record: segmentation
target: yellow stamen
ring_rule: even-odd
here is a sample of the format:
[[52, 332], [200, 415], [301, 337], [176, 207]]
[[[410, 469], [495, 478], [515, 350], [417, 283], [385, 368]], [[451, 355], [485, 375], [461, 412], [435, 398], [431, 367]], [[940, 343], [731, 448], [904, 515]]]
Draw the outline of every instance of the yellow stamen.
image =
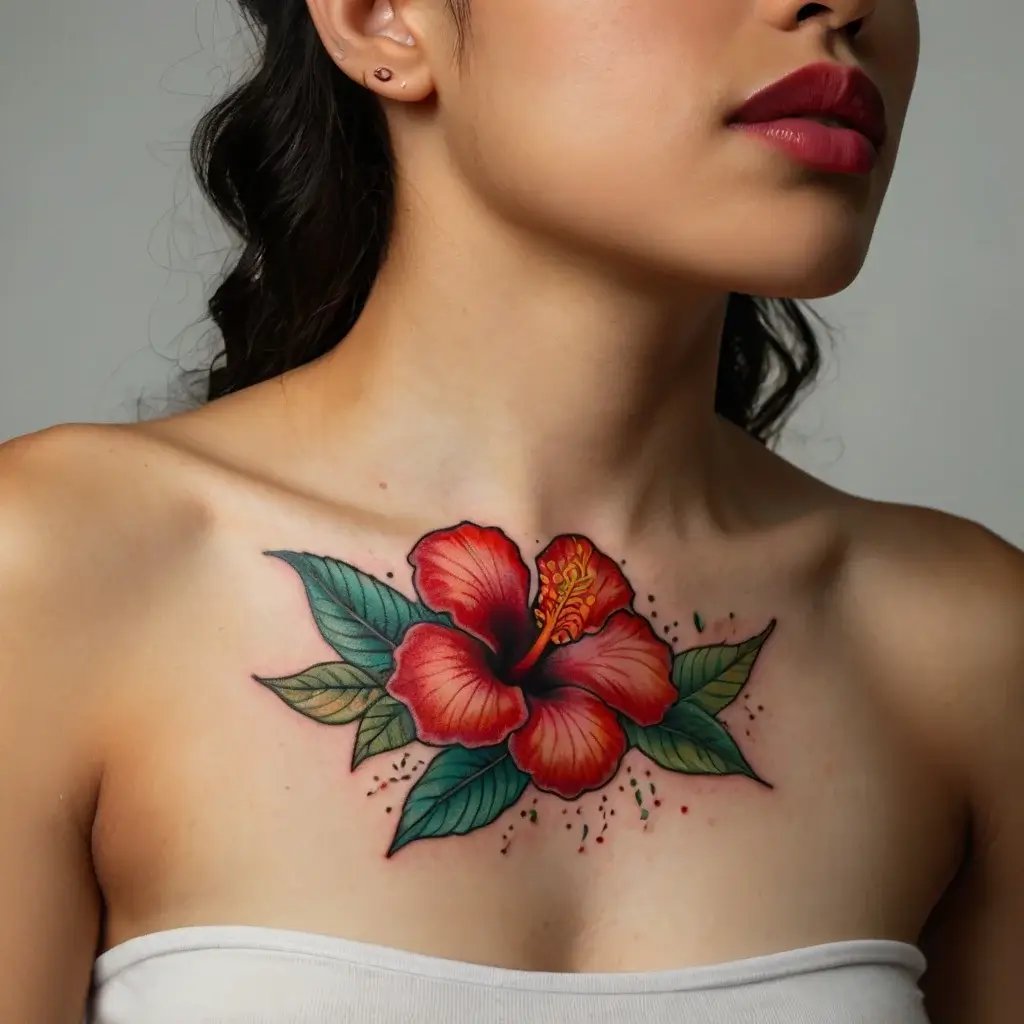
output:
[[595, 574], [588, 569], [593, 549], [577, 542], [574, 558], [557, 562], [550, 560], [544, 566], [552, 575], [540, 574], [540, 589], [535, 610], [535, 616], [541, 631], [531, 649], [512, 670], [513, 678], [522, 676], [537, 663], [549, 643], [564, 644], [577, 639], [582, 633], [597, 596], [590, 592], [596, 580]]

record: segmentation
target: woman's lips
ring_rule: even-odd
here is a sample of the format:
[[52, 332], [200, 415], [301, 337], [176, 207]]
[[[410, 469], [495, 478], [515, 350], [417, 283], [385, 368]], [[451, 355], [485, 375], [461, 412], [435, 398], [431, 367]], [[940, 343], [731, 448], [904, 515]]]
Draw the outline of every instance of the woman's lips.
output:
[[805, 67], [756, 92], [732, 117], [730, 127], [758, 136], [810, 168], [826, 172], [859, 175], [869, 174], [875, 167], [888, 133], [884, 100], [877, 87], [865, 73], [856, 68], [822, 61]]

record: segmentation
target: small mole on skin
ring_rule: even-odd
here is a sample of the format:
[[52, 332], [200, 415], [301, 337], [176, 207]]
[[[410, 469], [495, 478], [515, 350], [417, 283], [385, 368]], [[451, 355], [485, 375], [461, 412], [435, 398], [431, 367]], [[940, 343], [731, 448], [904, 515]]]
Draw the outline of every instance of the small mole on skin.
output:
[[387, 576], [388, 579], [393, 579], [394, 577], [394, 573], [392, 572], [387, 572], [386, 576]]
[[654, 595], [653, 595], [648, 594], [648, 601], [652, 603], [656, 600], [655, 599]]
[[381, 490], [385, 490], [389, 489], [387, 483], [382, 481], [381, 483], [380, 481], [379, 487]]

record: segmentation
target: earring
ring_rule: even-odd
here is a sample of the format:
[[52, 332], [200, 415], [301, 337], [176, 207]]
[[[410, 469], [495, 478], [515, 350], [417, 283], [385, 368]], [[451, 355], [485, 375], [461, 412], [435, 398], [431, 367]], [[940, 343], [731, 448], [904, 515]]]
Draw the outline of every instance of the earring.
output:
[[374, 72], [374, 77], [381, 82], [390, 82], [394, 76], [393, 72], [390, 68], [384, 67], [378, 67]]

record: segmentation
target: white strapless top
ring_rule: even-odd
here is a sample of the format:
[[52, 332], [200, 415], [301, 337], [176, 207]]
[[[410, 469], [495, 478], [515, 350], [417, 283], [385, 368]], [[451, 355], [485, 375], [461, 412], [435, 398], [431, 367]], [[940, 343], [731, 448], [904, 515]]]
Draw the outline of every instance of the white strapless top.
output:
[[431, 1024], [921, 1024], [928, 1024], [918, 983], [927, 963], [914, 946], [887, 940], [860, 940], [832, 943], [720, 964], [657, 972], [567, 974], [518, 971], [456, 962], [324, 936], [250, 927], [192, 927], [148, 935], [117, 946], [98, 957], [86, 1024]]

